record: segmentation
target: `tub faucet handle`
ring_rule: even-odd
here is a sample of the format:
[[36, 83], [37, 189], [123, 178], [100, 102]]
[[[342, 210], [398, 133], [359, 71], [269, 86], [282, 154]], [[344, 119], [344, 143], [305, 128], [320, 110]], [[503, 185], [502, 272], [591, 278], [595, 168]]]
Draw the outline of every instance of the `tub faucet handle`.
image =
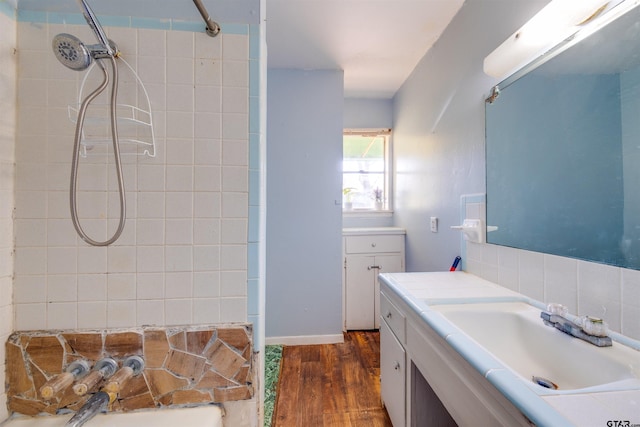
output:
[[67, 368], [66, 371], [48, 380], [40, 389], [40, 393], [43, 399], [50, 400], [73, 384], [74, 380], [83, 376], [89, 371], [89, 366], [87, 362], [82, 360], [72, 362]]
[[111, 358], [104, 358], [96, 363], [92, 371], [75, 384], [73, 388], [74, 393], [79, 396], [83, 396], [93, 389], [102, 379], [111, 377], [116, 371], [118, 367], [116, 362]]
[[130, 356], [123, 362], [123, 366], [111, 377], [104, 390], [108, 393], [117, 395], [120, 391], [125, 383], [142, 372], [144, 368], [144, 360], [138, 356]]

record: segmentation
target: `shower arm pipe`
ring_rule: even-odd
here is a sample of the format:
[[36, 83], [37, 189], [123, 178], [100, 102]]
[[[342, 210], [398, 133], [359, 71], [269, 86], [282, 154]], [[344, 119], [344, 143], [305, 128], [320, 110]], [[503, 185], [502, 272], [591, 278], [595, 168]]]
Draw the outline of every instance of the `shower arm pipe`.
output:
[[207, 10], [203, 4], [201, 0], [193, 0], [194, 3], [206, 24], [206, 32], [209, 36], [214, 37], [218, 35], [221, 30], [219, 24], [212, 20]]
[[111, 238], [105, 241], [97, 241], [92, 239], [86, 234], [81, 225], [78, 217], [77, 200], [77, 183], [78, 167], [83, 126], [87, 108], [92, 101], [105, 90], [108, 85], [109, 79], [108, 73], [101, 59], [96, 61], [104, 73], [104, 79], [101, 85], [87, 96], [81, 104], [78, 114], [74, 142], [70, 183], [70, 206], [72, 221], [78, 235], [87, 243], [93, 246], [108, 246], [117, 240], [123, 232], [126, 220], [126, 201], [124, 183], [118, 139], [116, 108], [117, 102], [117, 95], [118, 77], [116, 59], [115, 57], [109, 57], [114, 75], [111, 92], [110, 119], [111, 117], [111, 131], [119, 193], [120, 211], [120, 215], [118, 227]]

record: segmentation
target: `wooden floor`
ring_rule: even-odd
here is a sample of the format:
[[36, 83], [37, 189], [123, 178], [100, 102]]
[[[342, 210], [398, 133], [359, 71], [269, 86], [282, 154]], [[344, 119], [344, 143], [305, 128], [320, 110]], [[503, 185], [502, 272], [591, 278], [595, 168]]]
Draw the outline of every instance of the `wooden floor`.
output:
[[379, 331], [357, 331], [345, 333], [345, 340], [344, 344], [299, 346], [286, 346], [283, 350], [281, 370], [277, 388], [277, 395], [273, 418], [271, 427], [392, 427], [391, 421], [381, 403], [380, 394], [380, 379]]

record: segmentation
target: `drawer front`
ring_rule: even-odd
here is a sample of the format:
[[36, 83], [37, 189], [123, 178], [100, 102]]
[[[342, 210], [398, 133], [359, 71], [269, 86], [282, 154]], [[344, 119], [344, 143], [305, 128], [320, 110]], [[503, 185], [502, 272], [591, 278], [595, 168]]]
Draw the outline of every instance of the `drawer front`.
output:
[[384, 293], [381, 293], [380, 302], [380, 315], [387, 323], [395, 335], [403, 345], [406, 341], [406, 332], [405, 327], [406, 321], [405, 317], [386, 296]]
[[346, 253], [372, 253], [395, 252], [400, 252], [404, 250], [404, 236], [400, 235], [368, 235], [366, 236], [349, 236], [345, 237], [345, 249]]

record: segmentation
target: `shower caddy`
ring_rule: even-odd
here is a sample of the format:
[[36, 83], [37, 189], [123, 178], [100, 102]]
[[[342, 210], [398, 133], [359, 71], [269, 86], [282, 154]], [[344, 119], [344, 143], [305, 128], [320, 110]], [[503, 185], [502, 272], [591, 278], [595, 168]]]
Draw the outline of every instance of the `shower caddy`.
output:
[[[136, 86], [140, 88], [142, 97], [140, 106], [118, 103], [116, 108], [119, 133], [119, 139], [122, 155], [134, 155], [156, 157], [155, 138], [150, 99], [147, 91], [136, 71], [120, 56], [118, 60], [125, 65], [135, 78]], [[109, 103], [94, 103], [89, 107], [82, 134], [80, 155], [83, 157], [108, 154], [112, 138], [108, 135], [108, 125]], [[76, 105], [67, 106], [69, 120], [76, 125], [79, 107], [83, 99], [85, 86], [95, 66], [95, 61], [89, 68], [82, 79], [78, 95], [78, 101]]]

